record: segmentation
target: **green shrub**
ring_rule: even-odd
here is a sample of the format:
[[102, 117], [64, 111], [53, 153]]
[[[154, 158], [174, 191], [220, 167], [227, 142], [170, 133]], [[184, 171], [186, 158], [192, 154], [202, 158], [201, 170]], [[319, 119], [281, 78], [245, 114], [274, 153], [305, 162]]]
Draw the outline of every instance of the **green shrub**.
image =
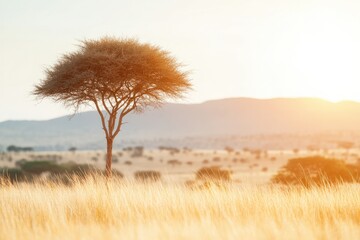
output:
[[51, 161], [25, 161], [27, 162], [23, 162], [20, 167], [22, 171], [31, 174], [39, 175], [44, 172], [58, 173], [63, 172], [63, 168], [60, 166], [55, 163], [57, 162]]

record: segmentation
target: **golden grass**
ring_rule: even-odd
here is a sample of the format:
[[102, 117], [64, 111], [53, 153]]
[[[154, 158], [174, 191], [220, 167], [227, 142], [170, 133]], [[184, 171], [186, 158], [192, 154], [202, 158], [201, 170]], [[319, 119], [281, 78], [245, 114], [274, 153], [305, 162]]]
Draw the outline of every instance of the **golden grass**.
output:
[[192, 190], [184, 186], [163, 183], [147, 184], [114, 181], [106, 185], [103, 178], [96, 181], [90, 180], [86, 183], [76, 182], [73, 187], [45, 184], [20, 184], [0, 187], [0, 239], [106, 239], [358, 239], [360, 235], [360, 185], [346, 185], [311, 189], [294, 187], [288, 188], [272, 186], [246, 186], [230, 185], [225, 188], [210, 187], [206, 190]]

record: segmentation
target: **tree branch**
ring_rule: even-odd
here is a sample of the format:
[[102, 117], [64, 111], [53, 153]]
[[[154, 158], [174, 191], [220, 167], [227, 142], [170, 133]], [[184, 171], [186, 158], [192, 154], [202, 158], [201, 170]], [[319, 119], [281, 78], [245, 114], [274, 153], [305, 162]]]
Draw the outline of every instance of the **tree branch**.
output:
[[105, 95], [101, 93], [101, 100], [104, 107], [108, 114], [110, 115], [111, 113], [107, 106], [105, 102], [104, 96]]
[[93, 101], [95, 104], [97, 110], [100, 116], [102, 125], [103, 127], [103, 129], [106, 135], [107, 140], [109, 136], [109, 133], [107, 128], [106, 128], [104, 115], [103, 114], [96, 100], [93, 100]]

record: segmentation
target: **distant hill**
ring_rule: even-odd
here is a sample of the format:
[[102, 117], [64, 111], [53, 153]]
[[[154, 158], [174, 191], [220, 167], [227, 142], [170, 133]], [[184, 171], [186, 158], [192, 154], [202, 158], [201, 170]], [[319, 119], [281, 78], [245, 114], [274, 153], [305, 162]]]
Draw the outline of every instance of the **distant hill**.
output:
[[[120, 133], [117, 145], [123, 145], [140, 143], [148, 141], [158, 141], [163, 144], [159, 139], [177, 139], [189, 137], [198, 137], [235, 135], [239, 136], [254, 135], [313, 133], [332, 131], [360, 131], [360, 103], [354, 102], [346, 102], [334, 103], [318, 99], [303, 98], [293, 99], [284, 98], [263, 100], [246, 98], [227, 99], [210, 101], [199, 104], [165, 104], [161, 109], [150, 109], [141, 114], [131, 114], [125, 119], [126, 123]], [[97, 112], [82, 112], [71, 118], [67, 116], [45, 121], [6, 121], [0, 123], [0, 144], [3, 148], [11, 144], [16, 144], [24, 146], [33, 146], [39, 149], [65, 149], [70, 146], [75, 146], [86, 149], [96, 149], [104, 146], [104, 137]]]

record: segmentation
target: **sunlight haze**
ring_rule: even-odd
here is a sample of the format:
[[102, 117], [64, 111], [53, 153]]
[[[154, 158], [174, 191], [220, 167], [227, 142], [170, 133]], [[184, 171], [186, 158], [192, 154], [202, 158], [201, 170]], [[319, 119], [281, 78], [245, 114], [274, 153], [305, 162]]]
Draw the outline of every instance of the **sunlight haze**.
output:
[[334, 102], [345, 100], [360, 101], [359, 91], [360, 87], [360, 27], [360, 2], [347, 0], [343, 1], [290, 1], [286, 0], [224, 1], [105, 1], [100, 6], [98, 1], [47, 1], [43, 0], [25, 1], [8, 1], [0, 0], [0, 7], [0, 56], [1, 110], [0, 121], [11, 119], [46, 119], [70, 113], [60, 104], [46, 100], [40, 101], [35, 99], [31, 93], [35, 84], [45, 77], [44, 69], [54, 64], [61, 55], [75, 50], [80, 40], [98, 38], [105, 36], [126, 37], [136, 37], [139, 41], [153, 43], [170, 52], [191, 71], [191, 79], [194, 87], [181, 102], [188, 103], [196, 103], [214, 99], [236, 97], [268, 98], [287, 97], [313, 97], [326, 99]]

